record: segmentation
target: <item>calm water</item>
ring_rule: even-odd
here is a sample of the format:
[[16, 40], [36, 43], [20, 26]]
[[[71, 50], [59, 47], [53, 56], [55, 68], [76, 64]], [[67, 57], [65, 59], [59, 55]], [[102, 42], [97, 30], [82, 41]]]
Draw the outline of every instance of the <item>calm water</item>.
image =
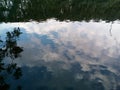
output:
[[[22, 74], [21, 78], [17, 80], [11, 79], [6, 80], [10, 83], [11, 90], [15, 90], [15, 89], [17, 85], [21, 85], [22, 89], [23, 90], [119, 90], [120, 88], [120, 59], [119, 61], [120, 55], [120, 38], [119, 34], [120, 32], [119, 27], [120, 29], [119, 21], [116, 21], [112, 23], [111, 22], [107, 23], [103, 21], [97, 22], [92, 21], [88, 22], [82, 21], [84, 22], [69, 22], [63, 21], [61, 22], [53, 19], [49, 19], [49, 20], [42, 22], [37, 22], [33, 21], [31, 22], [9, 23], [1, 23], [0, 26], [0, 32], [3, 40], [5, 40], [5, 36], [7, 31], [13, 31], [14, 26], [15, 27], [19, 27], [22, 33], [19, 38], [17, 42], [18, 45], [23, 48], [23, 50], [20, 54], [20, 57], [16, 58], [14, 61], [22, 70]], [[9, 62], [10, 58], [4, 58], [5, 62]]]
[[120, 29], [120, 0], [0, 0], [0, 90], [120, 90]]

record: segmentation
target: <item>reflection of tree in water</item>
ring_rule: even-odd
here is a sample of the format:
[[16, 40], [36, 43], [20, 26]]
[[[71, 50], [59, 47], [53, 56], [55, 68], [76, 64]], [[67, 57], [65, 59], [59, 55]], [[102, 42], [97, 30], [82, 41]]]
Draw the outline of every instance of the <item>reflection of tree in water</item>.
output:
[[[23, 50], [22, 48], [17, 45], [17, 41], [21, 33], [19, 28], [15, 28], [14, 31], [10, 32], [8, 32], [6, 33], [6, 37], [5, 41], [4, 41], [0, 39], [0, 90], [8, 90], [10, 88], [10, 84], [6, 81], [9, 79], [13, 77], [15, 78], [13, 79], [18, 79], [22, 76], [22, 72], [20, 67], [18, 67], [16, 63], [15, 64], [14, 59], [19, 57], [19, 55]], [[12, 61], [5, 61], [5, 57], [11, 58], [9, 59]], [[18, 89], [19, 90], [22, 88], [20, 86], [17, 87]]]

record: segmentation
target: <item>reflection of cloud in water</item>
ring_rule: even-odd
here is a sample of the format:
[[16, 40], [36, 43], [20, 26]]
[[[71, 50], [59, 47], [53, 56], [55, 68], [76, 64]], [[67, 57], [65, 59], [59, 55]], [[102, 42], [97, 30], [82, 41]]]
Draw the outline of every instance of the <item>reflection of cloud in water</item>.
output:
[[[67, 63], [75, 61], [87, 64], [97, 64], [95, 63], [102, 64], [107, 63], [110, 61], [111, 63], [111, 59], [114, 59], [118, 57], [119, 53], [116, 52], [116, 45], [113, 39], [109, 36], [108, 35], [109, 23], [102, 22], [98, 23], [92, 22], [88, 23], [84, 22], [61, 22], [54, 20], [48, 20], [48, 21], [40, 23], [35, 22], [19, 23], [15, 23], [9, 24], [11, 23], [5, 24], [1, 24], [1, 28], [2, 27], [0, 31], [4, 30], [7, 27], [11, 28], [15, 26], [18, 27], [18, 26], [24, 28], [26, 33], [27, 34], [22, 36], [23, 40], [25, 38], [26, 41], [24, 42], [21, 41], [21, 44], [27, 49], [25, 53], [25, 57], [23, 56], [24, 58], [28, 59], [26, 56], [28, 53], [29, 57], [34, 57], [29, 59], [32, 61], [35, 60], [35, 61], [41, 59], [47, 59], [47, 61], [58, 60], [58, 58], [63, 61]], [[113, 26], [118, 26], [115, 28], [116, 36], [118, 32], [118, 28], [117, 27], [119, 27], [117, 23], [116, 22]]]
[[[107, 90], [109, 90], [111, 86], [109, 86], [113, 84], [108, 80], [112, 77], [112, 79], [111, 80], [115, 82], [115, 81], [112, 75], [110, 75], [113, 72], [119, 74], [119, 64], [120, 66], [119, 56], [120, 52], [118, 52], [119, 47], [116, 48], [116, 43], [114, 40], [115, 37], [119, 43], [119, 35], [120, 31], [118, 29], [120, 28], [117, 23], [113, 23], [113, 28], [114, 30], [112, 32], [114, 37], [109, 36], [109, 23], [101, 22], [98, 23], [94, 22], [88, 22], [90, 23], [82, 22], [61, 22], [54, 20], [48, 20], [50, 21], [42, 22], [43, 23], [31, 22], [23, 23], [1, 24], [0, 27], [2, 27], [0, 30], [1, 34], [3, 29], [4, 31], [7, 27], [11, 28], [15, 26], [17, 27], [20, 26], [25, 33], [22, 36], [20, 43], [20, 45], [24, 47], [24, 51], [22, 54], [21, 61], [19, 61], [20, 64], [24, 66], [25, 65], [31, 67], [44, 65], [48, 68], [53, 71], [55, 70], [57, 73], [57, 70], [61, 69], [68, 70], [72, 70], [76, 73], [77, 71], [77, 74], [75, 75], [77, 79], [81, 79], [84, 78], [86, 73], [90, 73], [91, 74], [90, 79], [95, 79], [96, 77], [101, 79], [104, 80], [100, 82], [104, 83], [104, 85], [106, 89]], [[79, 69], [81, 69], [81, 72], [84, 73], [83, 75], [79, 73]], [[103, 69], [102, 65], [108, 67], [104, 69]], [[109, 72], [107, 74], [103, 73], [105, 72]], [[94, 69], [94, 65], [96, 65], [95, 67]], [[75, 69], [73, 67], [74, 65]]]

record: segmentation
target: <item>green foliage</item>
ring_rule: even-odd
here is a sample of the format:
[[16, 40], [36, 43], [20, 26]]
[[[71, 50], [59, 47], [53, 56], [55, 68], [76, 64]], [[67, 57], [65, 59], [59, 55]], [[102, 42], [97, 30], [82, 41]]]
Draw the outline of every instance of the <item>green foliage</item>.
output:
[[[87, 21], [92, 19], [96, 20], [100, 20], [100, 19], [108, 21], [113, 21], [117, 19], [120, 19], [120, 0], [3, 0], [2, 2], [1, 0], [0, 13], [1, 11], [0, 16], [1, 16], [0, 21], [27, 21], [31, 19], [38, 20], [45, 20], [52, 17], [56, 18], [60, 20], [64, 20], [69, 19], [74, 21], [75, 20], [82, 21], [80, 20], [85, 20]], [[10, 4], [5, 3], [8, 1], [13, 3], [12, 4], [8, 3]], [[5, 16], [5, 12], [8, 12], [7, 16], [6, 14]]]

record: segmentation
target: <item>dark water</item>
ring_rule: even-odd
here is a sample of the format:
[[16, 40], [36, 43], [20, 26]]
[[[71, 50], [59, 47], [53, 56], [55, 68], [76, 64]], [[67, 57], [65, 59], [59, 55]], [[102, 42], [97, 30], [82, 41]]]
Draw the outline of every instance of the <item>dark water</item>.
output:
[[0, 90], [120, 90], [120, 34], [119, 36], [120, 30], [120, 11], [119, 13], [120, 5], [120, 0], [0, 0], [0, 62]]

